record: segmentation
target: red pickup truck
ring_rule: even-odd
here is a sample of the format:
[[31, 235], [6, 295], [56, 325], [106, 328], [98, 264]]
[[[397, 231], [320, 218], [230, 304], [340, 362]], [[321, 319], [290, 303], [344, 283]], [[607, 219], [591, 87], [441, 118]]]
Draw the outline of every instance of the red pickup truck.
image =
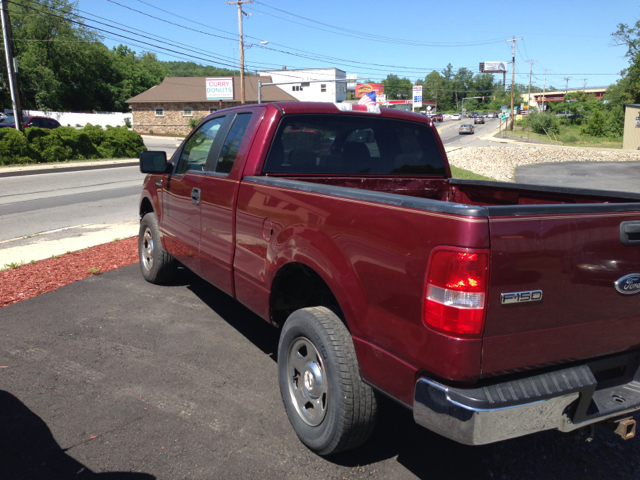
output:
[[441, 140], [428, 117], [374, 106], [295, 102], [242, 106], [221, 110], [206, 117], [167, 162], [164, 152], [142, 152], [140, 162], [145, 178], [141, 199], [139, 250], [142, 274], [150, 283], [169, 283], [179, 262], [281, 329], [278, 353], [278, 379], [286, 412], [297, 435], [310, 449], [324, 455], [355, 447], [369, 438], [377, 413], [376, 395], [386, 394], [412, 410], [416, 423], [463, 444], [479, 445], [551, 429], [592, 434], [594, 425], [607, 426], [626, 439], [636, 434], [632, 413], [640, 408], [640, 196], [625, 193], [453, 179]]

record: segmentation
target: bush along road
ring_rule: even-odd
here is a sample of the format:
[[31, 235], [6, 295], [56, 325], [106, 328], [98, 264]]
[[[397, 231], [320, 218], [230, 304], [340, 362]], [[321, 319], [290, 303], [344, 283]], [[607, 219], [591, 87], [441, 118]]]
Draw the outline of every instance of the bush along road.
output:
[[129, 130], [125, 127], [107, 127], [105, 131], [99, 126], [88, 124], [81, 130], [71, 127], [61, 127], [53, 130], [37, 128], [29, 128], [23, 133], [11, 128], [0, 128], [0, 165], [12, 165], [55, 162], [71, 160], [87, 160], [109, 158], [133, 158], [138, 156], [140, 152], [147, 149], [144, 145], [142, 138], [137, 132]]

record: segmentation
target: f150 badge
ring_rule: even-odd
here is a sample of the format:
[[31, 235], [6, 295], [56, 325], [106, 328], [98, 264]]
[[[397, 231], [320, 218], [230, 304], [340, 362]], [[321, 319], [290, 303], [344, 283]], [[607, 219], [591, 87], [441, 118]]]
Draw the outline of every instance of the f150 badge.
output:
[[501, 304], [509, 304], [529, 302], [538, 301], [542, 300], [543, 293], [542, 290], [538, 290], [534, 291], [528, 291], [508, 293], [501, 293]]
[[624, 295], [632, 295], [640, 293], [640, 273], [633, 273], [624, 276], [620, 278], [615, 282], [614, 286], [616, 290], [620, 293]]

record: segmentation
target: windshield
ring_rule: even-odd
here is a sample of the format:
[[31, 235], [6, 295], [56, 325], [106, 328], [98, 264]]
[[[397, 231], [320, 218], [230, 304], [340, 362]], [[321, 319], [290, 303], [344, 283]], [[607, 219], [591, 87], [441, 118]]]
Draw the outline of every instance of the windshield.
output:
[[385, 175], [445, 175], [444, 162], [437, 141], [428, 125], [397, 120], [368, 116], [326, 115], [290, 115], [283, 118], [279, 126], [264, 167], [264, 173], [336, 174]]

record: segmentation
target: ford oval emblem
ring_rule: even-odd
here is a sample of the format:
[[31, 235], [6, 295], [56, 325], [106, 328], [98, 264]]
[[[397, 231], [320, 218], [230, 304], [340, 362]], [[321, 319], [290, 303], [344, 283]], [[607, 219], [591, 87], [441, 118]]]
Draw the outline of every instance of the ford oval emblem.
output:
[[640, 273], [633, 273], [624, 276], [617, 280], [614, 285], [616, 290], [620, 293], [626, 295], [632, 295], [640, 293]]

